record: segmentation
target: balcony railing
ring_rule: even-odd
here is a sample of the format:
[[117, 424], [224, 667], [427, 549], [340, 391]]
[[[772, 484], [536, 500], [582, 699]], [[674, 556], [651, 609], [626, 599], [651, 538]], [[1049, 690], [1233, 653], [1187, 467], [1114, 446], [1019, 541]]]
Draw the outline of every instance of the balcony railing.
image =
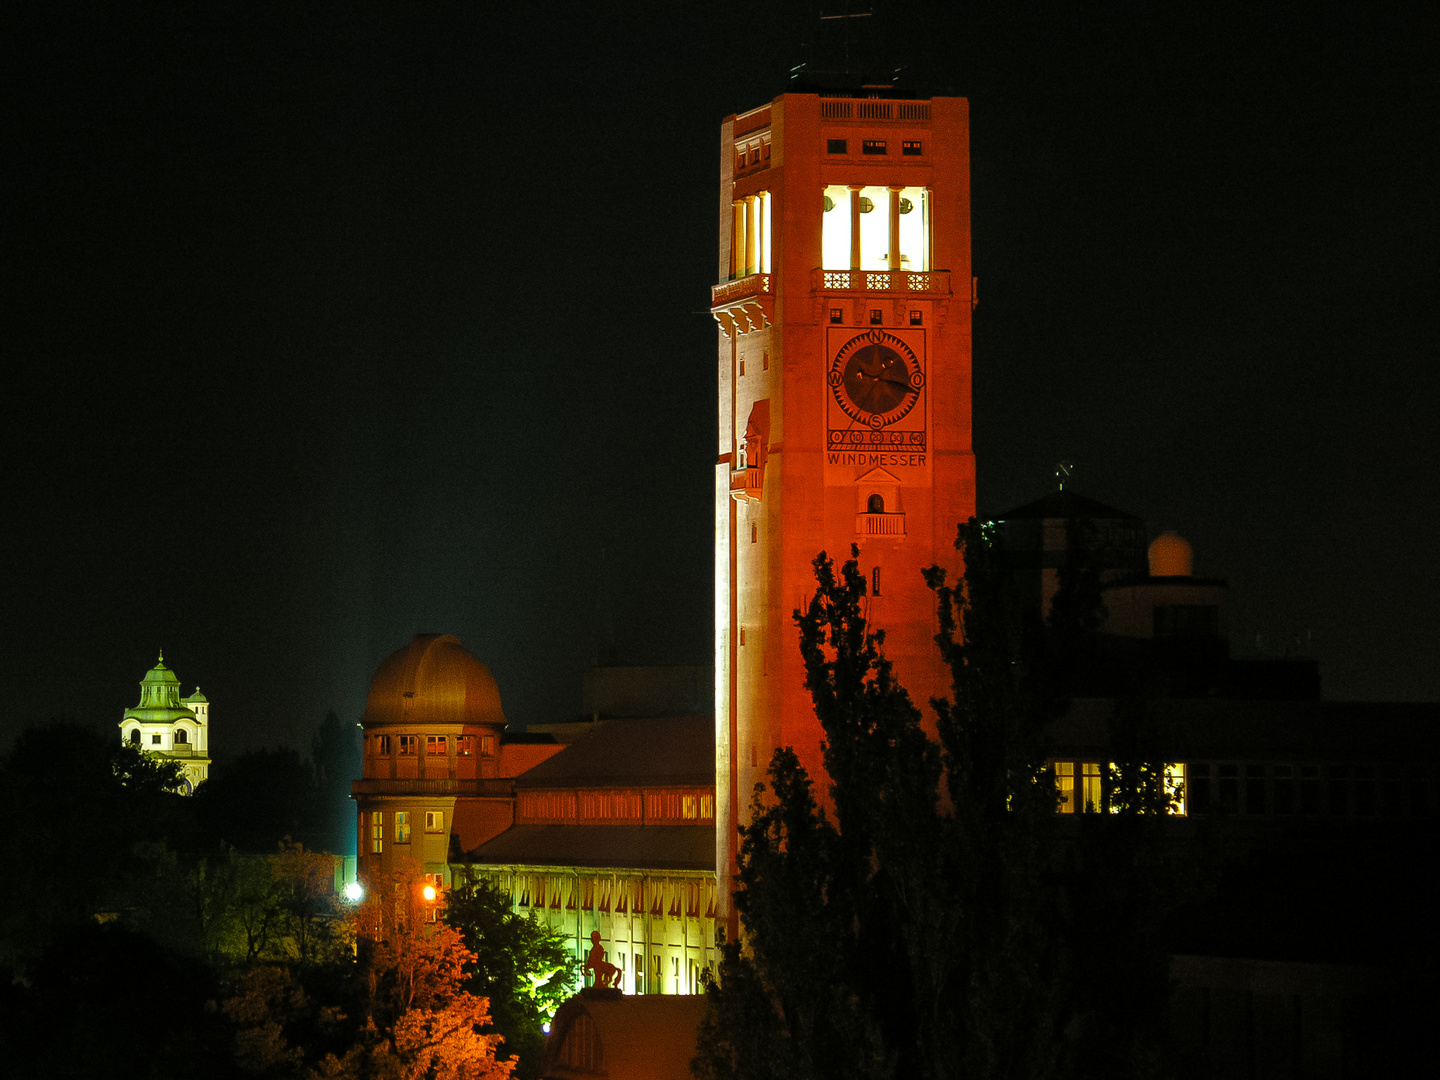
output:
[[856, 515], [856, 534], [864, 536], [889, 536], [902, 537], [906, 535], [904, 513], [861, 513]]
[[751, 296], [767, 296], [771, 294], [772, 275], [767, 273], [746, 276], [712, 286], [712, 307], [720, 307]]
[[761, 497], [763, 476], [763, 469], [757, 468], [747, 468], [730, 471], [730, 490], [733, 498], [740, 501], [757, 500]]
[[481, 779], [416, 778], [412, 779], [378, 778], [352, 780], [352, 795], [455, 795], [509, 797], [514, 793], [513, 779], [490, 778]]
[[950, 294], [950, 272], [942, 270], [923, 271], [899, 270], [835, 270], [817, 269], [812, 272], [812, 289], [829, 293], [845, 292], [870, 294], [885, 293], [901, 295], [938, 294]]

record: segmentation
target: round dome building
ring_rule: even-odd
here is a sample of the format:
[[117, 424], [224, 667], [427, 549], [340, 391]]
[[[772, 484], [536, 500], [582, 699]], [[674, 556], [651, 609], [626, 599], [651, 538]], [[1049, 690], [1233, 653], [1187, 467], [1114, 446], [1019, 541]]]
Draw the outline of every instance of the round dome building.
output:
[[513, 823], [513, 792], [502, 765], [501, 742], [506, 722], [497, 683], [486, 666], [451, 635], [422, 634], [386, 658], [372, 679], [361, 724], [364, 741], [364, 773], [351, 789], [359, 810], [359, 849], [362, 872], [369, 874], [410, 865], [443, 885], [453, 844], [466, 850]]

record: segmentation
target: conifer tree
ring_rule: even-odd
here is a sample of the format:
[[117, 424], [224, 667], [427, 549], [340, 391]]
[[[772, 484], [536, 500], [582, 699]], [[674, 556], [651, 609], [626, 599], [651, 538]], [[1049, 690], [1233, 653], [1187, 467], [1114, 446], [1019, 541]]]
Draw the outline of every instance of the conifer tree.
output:
[[[1044, 726], [1063, 711], [1065, 679], [1056, 677], [1055, 636], [1016, 617], [1009, 579], [981, 525], [972, 520], [958, 531], [965, 574], [953, 585], [938, 567], [925, 572], [937, 602], [939, 654], [951, 671], [952, 695], [930, 702], [936, 716], [933, 739], [884, 654], [884, 635], [865, 618], [866, 581], [853, 557], [838, 569], [823, 553], [815, 561], [817, 592], [796, 619], [809, 690], [824, 734], [823, 753], [834, 819], [816, 804], [811, 780], [788, 747], [777, 750], [742, 832], [736, 901], [744, 941], [725, 945], [694, 1069], [703, 1080], [782, 1077], [1039, 1077], [1088, 1075], [1097, 1039], [1110, 1038], [1118, 1050], [1105, 1056], [1107, 1076], [1145, 1075], [1155, 1063], [1153, 1027], [1128, 1022], [1102, 1001], [1087, 1001], [1076, 968], [1076, 941], [1086, 941], [1085, 959], [1116, 945], [1155, 1002], [1146, 1019], [1163, 1016], [1163, 959], [1135, 929], [1135, 894], [1107, 924], [1080, 852], [1057, 836], [1055, 780], [1045, 761]], [[1109, 784], [1127, 818], [1164, 809], [1138, 739]], [[1102, 830], [1110, 870], [1131, 838]], [[1065, 612], [1073, 627], [1085, 629], [1084, 612]]]

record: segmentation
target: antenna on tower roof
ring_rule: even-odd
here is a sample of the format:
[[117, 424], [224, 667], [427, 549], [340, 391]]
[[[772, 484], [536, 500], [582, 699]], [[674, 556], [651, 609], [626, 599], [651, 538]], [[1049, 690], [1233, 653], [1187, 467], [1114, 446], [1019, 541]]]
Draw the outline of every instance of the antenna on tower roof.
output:
[[850, 58], [850, 20], [872, 17], [873, 11], [866, 12], [848, 13], [836, 15], [827, 15], [822, 12], [819, 16], [820, 22], [833, 21], [842, 21], [843, 29], [844, 66], [843, 70], [847, 73], [851, 73]]
[[1058, 490], [1063, 491], [1066, 483], [1072, 476], [1076, 467], [1074, 462], [1067, 459], [1059, 462], [1056, 466], [1054, 474], [1058, 486]]

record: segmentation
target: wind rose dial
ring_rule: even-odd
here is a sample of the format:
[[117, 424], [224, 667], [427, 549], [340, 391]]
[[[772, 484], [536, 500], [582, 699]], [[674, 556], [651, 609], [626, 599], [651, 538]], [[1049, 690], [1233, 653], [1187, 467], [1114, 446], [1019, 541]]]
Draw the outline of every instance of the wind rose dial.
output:
[[828, 375], [828, 382], [841, 409], [855, 421], [877, 431], [902, 419], [914, 406], [924, 385], [924, 373], [913, 351], [899, 338], [880, 330], [873, 330], [849, 340], [837, 353]]

